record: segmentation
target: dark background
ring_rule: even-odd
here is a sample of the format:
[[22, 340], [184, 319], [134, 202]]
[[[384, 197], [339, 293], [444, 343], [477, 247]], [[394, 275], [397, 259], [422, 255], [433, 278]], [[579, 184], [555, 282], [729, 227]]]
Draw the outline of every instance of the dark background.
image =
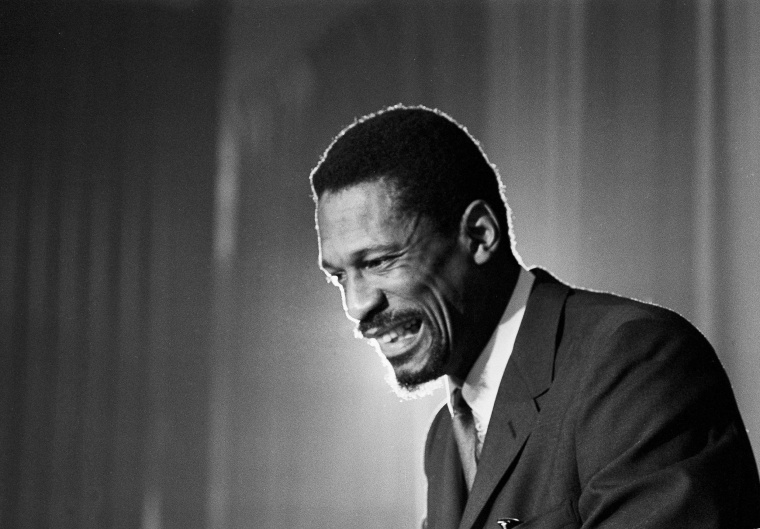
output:
[[222, 2], [181, 0], [29, 2], [0, 3], [0, 528], [145, 528], [416, 527], [424, 510], [422, 448], [428, 423], [443, 394], [401, 403], [383, 381], [384, 371], [371, 349], [353, 338], [338, 297], [319, 272], [308, 173], [334, 134], [356, 117], [396, 102], [439, 107], [467, 125], [501, 172], [515, 216], [517, 248], [527, 265], [543, 265], [570, 283], [617, 292], [669, 306], [692, 320], [714, 343], [732, 381], [756, 454], [760, 454], [760, 61], [760, 7], [752, 1], [433, 2], [344, 1]]

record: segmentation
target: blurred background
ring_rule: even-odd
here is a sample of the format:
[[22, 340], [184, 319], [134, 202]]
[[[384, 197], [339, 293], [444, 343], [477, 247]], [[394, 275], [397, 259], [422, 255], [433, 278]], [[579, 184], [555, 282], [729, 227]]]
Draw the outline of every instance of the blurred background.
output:
[[671, 307], [693, 321], [712, 341], [732, 381], [756, 453], [760, 455], [760, 28], [760, 4], [750, 0], [529, 2], [522, 1], [289, 1], [115, 0], [100, 2], [10, 0], [0, 8], [0, 528], [208, 528], [417, 527], [424, 510], [423, 443], [429, 420], [444, 396], [440, 390], [425, 398], [401, 403], [384, 381], [385, 372], [371, 348], [354, 339], [335, 290], [326, 283], [319, 269], [308, 173], [334, 134], [356, 117], [397, 102], [439, 107], [468, 127], [500, 170], [515, 217], [517, 247], [526, 264], [544, 266], [568, 282], [636, 297]]

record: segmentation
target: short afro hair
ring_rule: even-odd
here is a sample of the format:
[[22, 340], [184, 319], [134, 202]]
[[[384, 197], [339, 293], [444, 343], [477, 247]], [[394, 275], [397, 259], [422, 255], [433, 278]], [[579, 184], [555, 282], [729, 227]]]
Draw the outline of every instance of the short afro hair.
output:
[[495, 167], [490, 164], [479, 144], [464, 128], [443, 112], [420, 106], [410, 107], [396, 105], [357, 120], [345, 129], [334, 139], [310, 175], [315, 204], [325, 192], [337, 192], [361, 183], [385, 180], [394, 186], [400, 212], [415, 212], [429, 217], [440, 232], [449, 234], [458, 229], [460, 220], [468, 205], [474, 200], [482, 199], [493, 209], [502, 230], [511, 239], [511, 221], [500, 178]]

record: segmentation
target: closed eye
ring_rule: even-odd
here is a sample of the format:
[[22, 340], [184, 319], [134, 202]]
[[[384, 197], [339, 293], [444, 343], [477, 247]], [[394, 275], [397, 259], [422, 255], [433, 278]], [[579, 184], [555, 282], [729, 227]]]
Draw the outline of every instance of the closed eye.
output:
[[362, 268], [368, 269], [372, 269], [380, 267], [392, 261], [397, 256], [391, 255], [383, 256], [366, 260], [361, 263]]
[[364, 268], [375, 268], [381, 265], [388, 260], [384, 258], [375, 258], [377, 259], [372, 259], [364, 262], [363, 265]]

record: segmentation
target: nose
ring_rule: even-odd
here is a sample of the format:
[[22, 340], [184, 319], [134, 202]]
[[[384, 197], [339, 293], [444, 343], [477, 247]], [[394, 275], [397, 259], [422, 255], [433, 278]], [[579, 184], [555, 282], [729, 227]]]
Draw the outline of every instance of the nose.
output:
[[343, 289], [344, 301], [344, 308], [346, 313], [349, 318], [358, 322], [362, 320], [372, 312], [381, 307], [384, 301], [384, 296], [381, 289], [374, 285], [358, 272], [353, 274], [349, 274]]

